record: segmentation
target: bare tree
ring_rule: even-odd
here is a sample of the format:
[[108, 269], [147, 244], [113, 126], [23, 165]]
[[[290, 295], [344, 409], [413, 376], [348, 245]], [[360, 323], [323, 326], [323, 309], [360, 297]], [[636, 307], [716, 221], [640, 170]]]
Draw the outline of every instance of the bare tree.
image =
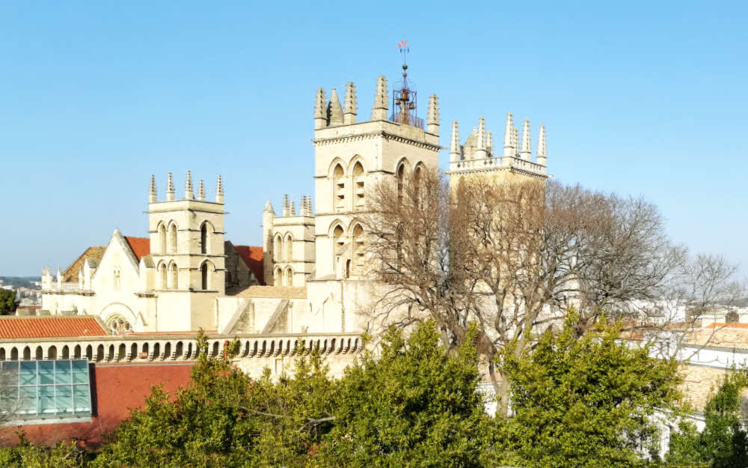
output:
[[383, 182], [368, 196], [372, 212], [366, 219], [369, 248], [369, 273], [384, 289], [372, 312], [384, 323], [404, 326], [428, 316], [442, 329], [444, 345], [451, 348], [463, 341], [470, 320], [479, 325], [479, 350], [486, 358], [488, 370], [498, 395], [500, 411], [507, 413], [509, 384], [494, 365], [493, 357], [511, 341], [518, 353], [532, 345], [536, 334], [552, 325], [571, 305], [580, 312], [579, 333], [603, 312], [616, 317], [634, 317], [642, 311], [632, 305], [657, 300], [664, 285], [683, 261], [684, 251], [669, 244], [657, 209], [641, 199], [628, 199], [540, 180], [496, 179], [481, 177], [464, 178], [451, 187], [438, 172], [424, 173], [410, 184], [396, 185]]

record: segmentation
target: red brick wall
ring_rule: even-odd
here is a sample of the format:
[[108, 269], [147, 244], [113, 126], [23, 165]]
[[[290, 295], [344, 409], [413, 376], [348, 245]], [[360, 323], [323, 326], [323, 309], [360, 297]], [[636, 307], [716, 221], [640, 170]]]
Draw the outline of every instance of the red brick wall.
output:
[[[121, 364], [95, 364], [91, 375], [95, 385], [95, 394], [91, 394], [96, 415], [91, 422], [79, 423], [23, 425], [22, 429], [30, 441], [50, 445], [63, 440], [78, 440], [87, 445], [95, 446], [101, 442], [101, 436], [117, 427], [122, 420], [128, 417], [129, 409], [142, 407], [146, 397], [151, 394], [151, 386], [163, 384], [165, 390], [171, 394], [181, 386], [185, 386], [189, 380], [193, 362], [181, 363]], [[16, 432], [18, 427], [0, 428], [0, 436], [5, 444], [12, 444], [17, 442]]]

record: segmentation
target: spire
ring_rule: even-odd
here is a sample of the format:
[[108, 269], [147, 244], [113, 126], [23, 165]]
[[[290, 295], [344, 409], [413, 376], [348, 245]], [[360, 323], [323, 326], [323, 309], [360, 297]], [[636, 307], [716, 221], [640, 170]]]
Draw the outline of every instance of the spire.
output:
[[295, 203], [293, 200], [290, 200], [289, 211], [289, 215], [292, 216], [296, 216], [296, 212]]
[[198, 194], [198, 200], [203, 201], [205, 201], [206, 197], [204, 182], [205, 181], [201, 180], [199, 181]]
[[450, 149], [450, 161], [455, 162], [459, 161], [462, 157], [460, 144], [459, 141], [459, 130], [457, 121], [453, 121], [452, 126], [451, 138]]
[[172, 173], [170, 172], [169, 171], [167, 181], [166, 200], [169, 201], [174, 201], [175, 197], [175, 186], [174, 188]]
[[429, 99], [428, 115], [427, 122], [427, 131], [435, 135], [439, 134], [440, 119], [439, 110], [438, 97], [435, 95], [431, 95]]
[[216, 194], [216, 203], [223, 204], [224, 202], [224, 191], [223, 187], [222, 178], [219, 174], [217, 179]]
[[301, 213], [302, 216], [311, 217], [312, 215], [312, 210], [311, 197], [309, 196], [303, 196], [302, 198]]
[[485, 120], [482, 115], [479, 119], [479, 123], [477, 137], [475, 156], [475, 159], [484, 159], [487, 157], [486, 144], [486, 139]]
[[504, 156], [514, 156], [513, 139], [513, 118], [511, 113], [507, 113], [507, 118], [505, 130], [504, 145]]
[[539, 136], [537, 156], [537, 163], [543, 166], [547, 166], [547, 158], [546, 137], [545, 126], [541, 124], [539, 132]]
[[155, 175], [152, 174], [151, 177], [149, 191], [149, 203], [156, 203], [157, 201], [157, 192], [155, 180]]
[[193, 200], [195, 198], [191, 176], [191, 172], [188, 170], [186, 174], [185, 189], [185, 199], [189, 200]]
[[327, 111], [327, 115], [330, 126], [343, 124], [343, 114], [341, 105], [338, 96], [337, 92], [335, 88], [333, 88], [331, 94], [330, 100], [328, 104]]
[[282, 216], [284, 217], [289, 216], [289, 210], [290, 206], [288, 194], [284, 194], [283, 198], [282, 211]]
[[522, 138], [521, 153], [521, 158], [530, 162], [531, 158], [530, 123], [527, 119], [524, 122]]
[[373, 107], [371, 120], [387, 120], [388, 108], [388, 100], [387, 81], [384, 76], [380, 76], [378, 80], [374, 107]]
[[275, 213], [271, 203], [270, 199], [267, 199], [264, 209], [264, 212], [267, 213], [271, 213], [274, 215]]
[[323, 88], [318, 88], [315, 103], [314, 117], [315, 125], [315, 130], [323, 128], [328, 125], [325, 108], [325, 92]]
[[516, 127], [512, 127], [512, 145], [514, 152], [513, 156], [518, 157], [519, 155], [519, 135], [518, 130]]
[[493, 156], [494, 154], [494, 150], [493, 133], [491, 132], [487, 132], [487, 151], [489, 156]]
[[350, 82], [346, 84], [346, 92], [344, 100], [344, 106], [345, 106], [343, 118], [344, 124], [351, 124], [356, 123], [357, 107], [357, 100], [356, 91], [354, 83]]

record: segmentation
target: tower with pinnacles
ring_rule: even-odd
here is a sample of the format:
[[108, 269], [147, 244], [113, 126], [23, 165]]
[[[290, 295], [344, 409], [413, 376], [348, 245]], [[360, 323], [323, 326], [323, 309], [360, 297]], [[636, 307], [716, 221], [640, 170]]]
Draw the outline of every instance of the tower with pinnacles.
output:
[[[383, 182], [401, 186], [420, 172], [439, 168], [440, 136], [439, 100], [435, 94], [428, 97], [424, 121], [418, 114], [418, 95], [408, 77], [408, 65], [403, 63], [402, 78], [390, 94], [387, 78], [380, 76], [372, 86], [376, 92], [370, 110], [361, 118], [356, 85], [347, 82], [342, 93], [335, 88], [316, 91], [313, 116], [314, 196], [304, 196], [297, 202], [285, 196], [278, 211], [268, 199], [262, 214], [262, 246], [235, 245], [224, 237], [224, 186], [219, 176], [213, 200], [207, 200], [205, 183], [199, 180], [196, 196], [190, 171], [184, 179], [184, 196], [177, 199], [172, 173], [166, 178], [165, 199], [159, 199], [155, 176], [151, 178], [148, 200], [148, 238], [127, 237], [116, 231], [107, 246], [91, 247], [54, 280], [49, 269], [44, 269], [44, 310], [53, 315], [95, 315], [114, 333], [143, 332], [193, 332], [201, 328], [222, 335], [287, 335], [325, 333], [357, 333], [370, 328], [366, 313], [379, 291], [366, 276], [367, 234], [363, 216], [367, 214], [370, 190]], [[481, 116], [476, 127], [462, 142], [457, 121], [452, 123], [449, 147], [449, 177], [452, 184], [465, 177], [489, 177], [501, 181], [532, 179], [542, 183], [548, 177], [545, 127], [539, 126], [536, 152], [533, 157], [530, 122], [524, 121], [521, 138], [510, 113], [504, 129], [503, 148], [495, 149], [494, 136]]]

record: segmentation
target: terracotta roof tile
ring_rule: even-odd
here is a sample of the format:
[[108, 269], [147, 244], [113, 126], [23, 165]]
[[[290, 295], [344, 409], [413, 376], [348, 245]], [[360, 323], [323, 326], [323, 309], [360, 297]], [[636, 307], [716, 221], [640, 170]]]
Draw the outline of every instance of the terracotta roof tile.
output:
[[234, 248], [247, 266], [254, 275], [260, 284], [264, 285], [265, 283], [264, 279], [263, 260], [264, 253], [262, 247], [236, 245]]
[[125, 239], [130, 247], [133, 253], [139, 262], [143, 257], [150, 254], [150, 238], [128, 237], [126, 235]]
[[89, 316], [77, 317], [55, 316], [51, 317], [0, 317], [0, 339], [16, 339], [39, 338], [94, 336], [106, 336], [107, 334], [97, 319]]

